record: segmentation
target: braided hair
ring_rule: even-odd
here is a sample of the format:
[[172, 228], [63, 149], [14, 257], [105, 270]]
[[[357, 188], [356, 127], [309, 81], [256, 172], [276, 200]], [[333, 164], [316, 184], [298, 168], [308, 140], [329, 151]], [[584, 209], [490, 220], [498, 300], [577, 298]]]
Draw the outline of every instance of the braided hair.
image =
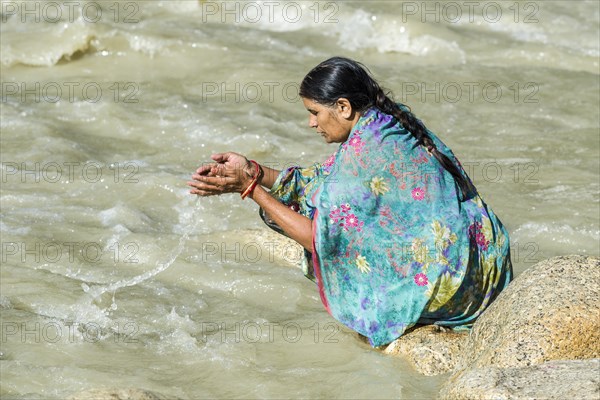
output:
[[424, 146], [454, 178], [461, 191], [463, 200], [467, 198], [476, 191], [471, 181], [463, 176], [458, 168], [446, 155], [439, 151], [423, 123], [413, 115], [408, 107], [404, 110], [392, 100], [390, 92], [386, 92], [372, 77], [365, 66], [360, 63], [350, 59], [341, 57], [334, 57], [320, 63], [307, 74], [301, 83], [299, 92], [300, 96], [330, 107], [334, 106], [339, 98], [347, 98], [355, 111], [362, 112], [373, 106], [375, 106], [383, 112], [394, 117], [416, 140], [415, 146]]

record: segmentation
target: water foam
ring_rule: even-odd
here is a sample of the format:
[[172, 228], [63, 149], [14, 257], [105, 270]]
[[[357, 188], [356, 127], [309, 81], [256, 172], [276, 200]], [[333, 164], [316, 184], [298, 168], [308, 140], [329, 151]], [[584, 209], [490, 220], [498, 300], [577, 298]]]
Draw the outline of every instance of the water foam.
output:
[[[183, 233], [179, 240], [178, 245], [166, 260], [162, 262], [157, 262], [155, 268], [144, 273], [128, 279], [124, 279], [107, 285], [100, 285], [89, 287], [86, 283], [81, 286], [91, 299], [97, 299], [103, 294], [109, 292], [113, 292], [113, 301], [110, 309], [116, 309], [116, 305], [114, 295], [116, 291], [123, 288], [137, 285], [152, 278], [157, 275], [166, 270], [172, 265], [185, 248], [185, 245], [191, 233], [194, 232], [198, 225], [200, 220], [199, 218], [194, 218], [193, 223], [189, 224], [187, 228]], [[196, 208], [199, 212], [199, 197], [196, 201]]]
[[[0, 46], [0, 61], [2, 65], [9, 66], [20, 64], [35, 66], [51, 66], [56, 64], [62, 59], [69, 59], [78, 52], [85, 52], [90, 50], [90, 45], [94, 35], [91, 29], [81, 18], [70, 22], [58, 23], [36, 22], [25, 19], [25, 23], [15, 15], [3, 23], [1, 31], [2, 39]], [[49, 40], [39, 40], [45, 37]]]
[[453, 60], [460, 63], [465, 63], [466, 55], [456, 41], [449, 41], [438, 37], [434, 34], [427, 34], [415, 35], [408, 24], [399, 23], [394, 19], [373, 15], [359, 8], [350, 16], [348, 23], [340, 26], [338, 44], [346, 49], [353, 51], [361, 49], [375, 49], [381, 53], [398, 52], [422, 57], [432, 55]]

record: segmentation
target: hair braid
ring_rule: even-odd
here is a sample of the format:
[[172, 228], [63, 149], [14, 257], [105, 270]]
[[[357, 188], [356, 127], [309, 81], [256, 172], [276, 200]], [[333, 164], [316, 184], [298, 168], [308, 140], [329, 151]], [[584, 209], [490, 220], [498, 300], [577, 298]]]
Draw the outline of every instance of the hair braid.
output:
[[464, 199], [468, 198], [469, 194], [476, 191], [469, 179], [464, 178], [454, 163], [444, 154], [440, 152], [421, 121], [418, 119], [409, 111], [402, 110], [376, 82], [372, 82], [376, 88], [376, 99], [375, 106], [385, 113], [393, 116], [416, 140], [416, 146], [421, 145], [425, 147], [455, 179], [461, 190]]

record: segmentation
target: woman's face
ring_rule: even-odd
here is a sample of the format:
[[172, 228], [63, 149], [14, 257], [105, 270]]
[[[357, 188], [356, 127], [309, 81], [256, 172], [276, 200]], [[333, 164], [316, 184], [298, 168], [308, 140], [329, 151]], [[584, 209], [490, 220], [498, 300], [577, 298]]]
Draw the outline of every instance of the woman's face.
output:
[[303, 103], [310, 114], [309, 121], [309, 126], [315, 129], [324, 138], [327, 143], [344, 143], [348, 138], [352, 128], [360, 116], [352, 110], [352, 107], [347, 99], [339, 99], [337, 103], [332, 107], [325, 106], [303, 97]]

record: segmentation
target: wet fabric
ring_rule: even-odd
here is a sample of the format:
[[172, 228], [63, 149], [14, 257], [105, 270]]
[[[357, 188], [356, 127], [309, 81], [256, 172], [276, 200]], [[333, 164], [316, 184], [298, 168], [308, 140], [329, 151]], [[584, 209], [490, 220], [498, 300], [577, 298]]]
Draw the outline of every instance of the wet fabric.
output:
[[[311, 258], [304, 266], [305, 275], [316, 281], [322, 302], [329, 313], [343, 324], [369, 338], [371, 345], [378, 346], [391, 342], [416, 323], [435, 324], [469, 329], [479, 315], [512, 279], [508, 233], [498, 218], [476, 192], [463, 197], [453, 177], [425, 147], [415, 145], [416, 141], [396, 119], [373, 107], [363, 114], [352, 130], [347, 140], [326, 161], [307, 168], [291, 167], [281, 172], [271, 190], [271, 194], [281, 202], [313, 220], [313, 251], [307, 254]], [[448, 156], [465, 177], [464, 170], [449, 148], [432, 133], [428, 131], [439, 151]]]

